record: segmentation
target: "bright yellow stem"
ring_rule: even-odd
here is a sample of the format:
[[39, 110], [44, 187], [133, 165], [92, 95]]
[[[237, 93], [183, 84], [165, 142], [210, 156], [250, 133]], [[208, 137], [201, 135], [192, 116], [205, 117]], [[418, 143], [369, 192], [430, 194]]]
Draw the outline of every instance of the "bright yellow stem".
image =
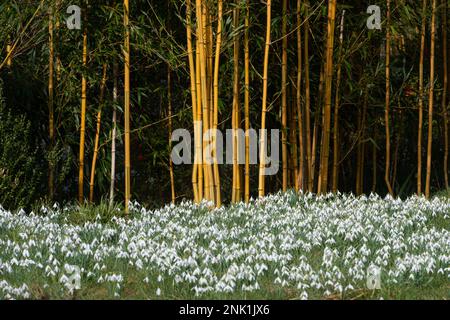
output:
[[124, 0], [124, 24], [125, 30], [124, 53], [124, 60], [125, 66], [124, 75], [124, 100], [125, 144], [125, 213], [128, 214], [129, 212], [129, 203], [131, 195], [131, 175], [130, 152], [130, 42], [129, 19], [129, 0]]
[[[271, 0], [267, 0], [267, 12], [266, 31], [266, 35], [264, 57], [263, 85], [262, 110], [261, 131], [265, 130], [266, 128], [267, 97], [268, 67], [269, 61], [269, 52], [271, 41]], [[265, 170], [266, 162], [265, 164], [266, 148], [266, 135], [261, 133], [260, 142], [260, 155], [259, 178], [259, 184], [258, 189], [259, 197], [263, 197], [265, 194]]]

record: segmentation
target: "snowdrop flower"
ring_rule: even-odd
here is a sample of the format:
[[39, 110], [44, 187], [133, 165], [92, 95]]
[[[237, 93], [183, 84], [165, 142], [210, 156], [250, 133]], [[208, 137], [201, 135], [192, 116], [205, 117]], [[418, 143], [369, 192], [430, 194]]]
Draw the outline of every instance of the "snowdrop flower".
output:
[[305, 291], [303, 291], [300, 296], [300, 299], [303, 300], [308, 300], [308, 293]]

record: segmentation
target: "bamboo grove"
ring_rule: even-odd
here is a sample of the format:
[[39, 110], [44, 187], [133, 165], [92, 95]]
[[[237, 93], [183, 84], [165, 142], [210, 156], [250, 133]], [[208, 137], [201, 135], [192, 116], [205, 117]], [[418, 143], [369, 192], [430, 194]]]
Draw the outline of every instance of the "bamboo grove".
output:
[[[190, 199], [199, 202], [205, 199], [219, 207], [224, 203], [245, 201], [281, 190], [293, 189], [312, 193], [351, 192], [359, 195], [372, 192], [402, 196], [418, 193], [429, 197], [436, 191], [448, 189], [448, 110], [448, 0], [381, 0], [370, 3], [363, 1], [257, 0], [109, 1], [30, 1], [0, 3], [1, 38], [0, 69], [2, 99], [15, 116], [24, 115], [32, 124], [33, 138], [30, 142], [40, 151], [36, 163], [40, 183], [35, 198], [59, 201], [97, 202], [104, 198], [112, 205], [116, 201], [123, 202], [127, 213], [129, 201], [138, 200], [153, 205]], [[185, 128], [192, 136], [192, 165], [175, 165], [172, 161], [172, 131]], [[270, 144], [271, 129], [280, 129], [280, 171], [274, 175], [264, 175], [274, 149]], [[69, 29], [65, 21], [73, 12], [66, 9], [74, 5], [81, 8], [81, 29]], [[368, 21], [374, 13], [366, 9], [373, 4], [380, 8], [379, 28], [370, 28]], [[252, 146], [251, 128], [256, 130], [258, 163], [251, 162]], [[222, 165], [221, 142], [231, 145], [230, 162]], [[232, 129], [231, 139], [224, 141], [217, 133]]]

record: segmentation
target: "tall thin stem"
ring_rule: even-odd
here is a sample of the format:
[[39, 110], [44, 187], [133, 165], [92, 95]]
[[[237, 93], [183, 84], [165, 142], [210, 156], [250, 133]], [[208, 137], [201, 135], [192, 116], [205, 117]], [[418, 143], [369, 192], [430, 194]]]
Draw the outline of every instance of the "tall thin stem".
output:
[[337, 192], [338, 187], [339, 167], [339, 120], [340, 98], [340, 91], [342, 68], [343, 40], [344, 24], [345, 10], [343, 10], [342, 13], [340, 25], [339, 46], [337, 75], [336, 82], [335, 102], [334, 111], [334, 118], [333, 141], [333, 163], [332, 186], [332, 190], [334, 193]]
[[313, 191], [313, 172], [312, 165], [313, 167], [312, 156], [311, 129], [311, 115], [310, 82], [309, 57], [309, 1], [307, 0], [305, 8], [306, 8], [305, 17], [306, 17], [304, 31], [304, 38], [305, 70], [305, 114], [306, 136], [306, 145], [307, 171], [308, 191], [311, 192]]
[[[305, 164], [304, 153], [305, 148], [304, 145], [304, 140], [303, 117], [301, 101], [302, 70], [302, 39], [301, 16], [301, 0], [297, 0], [297, 77], [296, 100], [298, 128], [299, 144], [299, 165], [298, 172], [296, 172], [296, 178], [295, 185], [297, 191], [304, 188], [305, 173], [304, 164]], [[295, 161], [294, 166], [296, 166], [297, 160], [297, 155], [294, 160]]]
[[269, 56], [269, 52], [271, 40], [271, 0], [267, 0], [266, 4], [267, 6], [266, 36], [265, 45], [264, 58], [263, 85], [262, 109], [261, 122], [260, 147], [260, 155], [259, 178], [259, 187], [258, 185], [259, 196], [262, 197], [265, 195], [265, 183], [266, 149], [267, 139], [265, 131], [266, 129], [267, 95], [268, 72]]
[[428, 199], [430, 196], [431, 169], [432, 165], [432, 151], [433, 129], [433, 117], [434, 97], [435, 63], [435, 49], [436, 27], [436, 0], [432, 0], [432, 10], [431, 33], [431, 38], [430, 61], [430, 69], [429, 92], [429, 101], [428, 124], [428, 134], [427, 157], [427, 164], [425, 194]]
[[218, 166], [217, 149], [217, 142], [216, 137], [218, 126], [218, 113], [219, 105], [218, 107], [219, 89], [219, 80], [220, 58], [222, 40], [223, 6], [223, 0], [218, 0], [218, 22], [217, 29], [216, 48], [214, 64], [214, 97], [213, 101], [214, 105], [213, 112], [214, 113], [213, 120], [213, 126], [214, 134], [213, 139], [214, 175], [215, 186], [216, 200], [216, 204], [219, 208], [222, 202], [221, 198], [220, 179], [220, 175]]
[[288, 160], [287, 137], [287, 94], [286, 90], [287, 86], [287, 45], [288, 35], [286, 34], [287, 30], [287, 0], [283, 0], [282, 25], [282, 38], [283, 36], [282, 45], [282, 80], [281, 89], [282, 101], [281, 105], [282, 125], [282, 175], [283, 179], [282, 186], [283, 191], [286, 191], [288, 186]]
[[99, 106], [97, 117], [97, 123], [95, 139], [94, 148], [94, 155], [92, 161], [91, 169], [90, 186], [90, 192], [89, 201], [93, 204], [94, 192], [94, 183], [95, 179], [96, 165], [99, 149], [99, 144], [101, 124], [101, 120], [103, 104], [104, 93], [106, 85], [107, 75], [107, 65], [105, 62], [103, 65], [103, 69], [100, 89]]
[[113, 106], [112, 129], [112, 134], [111, 141], [112, 139], [111, 150], [111, 162], [110, 185], [110, 195], [109, 204], [111, 208], [114, 203], [115, 180], [116, 162], [116, 146], [117, 118], [116, 109], [118, 97], [118, 65], [116, 60], [114, 60], [113, 67]]
[[[49, 37], [48, 44], [49, 42], [49, 62], [48, 95], [48, 101], [49, 123], [49, 152], [53, 153], [54, 151], [55, 138], [54, 117], [54, 54], [54, 33], [53, 31], [54, 9], [51, 4], [49, 7], [49, 23], [48, 27]], [[53, 201], [54, 195], [54, 173], [55, 169], [53, 156], [52, 158], [51, 156], [48, 163], [49, 167], [48, 182], [49, 199]]]
[[190, 79], [190, 87], [192, 107], [192, 113], [194, 125], [194, 129], [195, 151], [195, 160], [193, 165], [192, 178], [191, 177], [192, 183], [195, 203], [200, 201], [199, 193], [198, 178], [198, 149], [197, 151], [198, 137], [199, 133], [198, 132], [196, 122], [198, 121], [197, 116], [197, 102], [196, 79], [196, 70], [195, 66], [193, 49], [192, 40], [192, 15], [191, 0], [186, 0], [186, 25], [187, 47], [188, 61], [189, 65]]
[[131, 196], [131, 174], [130, 151], [130, 82], [130, 41], [129, 18], [129, 0], [124, 0], [124, 26], [125, 30], [124, 53], [123, 51], [124, 57], [125, 68], [124, 73], [124, 105], [125, 139], [125, 213], [128, 214], [129, 212], [129, 203]]
[[[172, 123], [172, 80], [171, 73], [170, 64], [168, 64], [167, 78], [167, 82], [168, 86], [167, 85], [168, 109], [168, 116], [169, 146], [169, 150], [172, 150], [172, 142], [171, 137], [173, 124]], [[169, 170], [171, 189], [171, 197], [172, 203], [175, 203], [176, 199], [175, 189], [174, 172], [173, 163], [171, 158], [169, 155]]]
[[335, 28], [335, 24], [336, 0], [330, 0], [328, 10], [328, 25], [327, 46], [325, 86], [325, 103], [323, 125], [324, 123], [323, 132], [322, 150], [319, 179], [320, 181], [318, 191], [320, 193], [326, 192], [328, 188], [328, 172], [329, 152], [331, 125], [331, 111], [332, 89], [333, 67], [334, 32]]
[[81, 90], [81, 120], [80, 133], [79, 156], [79, 168], [78, 191], [78, 201], [82, 204], [84, 197], [84, 189], [83, 191], [84, 183], [84, 173], [85, 139], [85, 133], [86, 111], [86, 91], [87, 83], [85, 75], [86, 70], [87, 58], [87, 31], [85, 26], [83, 34], [83, 52], [82, 56], [83, 62], [82, 83]]
[[391, 150], [390, 133], [390, 127], [389, 123], [390, 111], [390, 57], [391, 43], [390, 45], [391, 37], [391, 21], [390, 0], [387, 0], [387, 14], [386, 37], [386, 48], [385, 52], [386, 56], [386, 69], [385, 76], [386, 80], [385, 101], [385, 120], [386, 142], [385, 177], [385, 182], [389, 192], [392, 196], [393, 192], [390, 180], [390, 161], [391, 155], [390, 148]]
[[418, 131], [417, 154], [417, 193], [419, 196], [422, 192], [422, 146], [423, 124], [423, 110], [424, 78], [424, 54], [425, 44], [426, 22], [426, 14], [427, 0], [423, 0], [422, 9], [422, 14], [421, 37], [420, 51], [419, 74], [419, 97], [418, 104], [419, 110]]
[[442, 0], [442, 38], [443, 58], [443, 62], [444, 66], [443, 71], [443, 84], [442, 107], [444, 127], [444, 153], [443, 160], [444, 164], [443, 168], [444, 172], [444, 181], [446, 189], [450, 188], [449, 187], [448, 168], [449, 146], [448, 123], [448, 114], [447, 110], [448, 106], [447, 98], [448, 92], [448, 62], [447, 29], [447, 0]]
[[250, 13], [249, 0], [246, 0], [245, 32], [244, 35], [244, 63], [245, 91], [244, 96], [245, 138], [245, 176], [244, 199], [248, 204], [250, 197], [250, 138], [249, 134], [250, 126], [250, 116], [249, 112], [250, 98], [250, 76], [249, 72], [250, 66], [249, 38]]

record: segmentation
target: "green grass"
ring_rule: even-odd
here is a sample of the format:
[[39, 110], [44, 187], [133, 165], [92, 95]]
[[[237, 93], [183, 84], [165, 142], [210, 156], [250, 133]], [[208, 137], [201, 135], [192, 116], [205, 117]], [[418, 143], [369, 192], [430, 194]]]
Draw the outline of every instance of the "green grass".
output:
[[[127, 279], [120, 291], [120, 299], [139, 300], [163, 300], [168, 299], [172, 300], [187, 299], [226, 300], [239, 300], [243, 299], [258, 300], [299, 300], [298, 291], [294, 288], [284, 288], [272, 285], [272, 279], [268, 279], [267, 283], [261, 283], [261, 289], [253, 293], [248, 293], [238, 292], [231, 294], [206, 294], [197, 299], [188, 288], [178, 287], [174, 290], [170, 285], [166, 286], [159, 284], [143, 284], [140, 279], [136, 270], [127, 269]], [[309, 295], [309, 299], [320, 300], [353, 300], [372, 299], [377, 300], [381, 298], [387, 300], [448, 300], [450, 297], [450, 283], [443, 277], [424, 283], [412, 283], [395, 286], [384, 287], [379, 290], [370, 290], [364, 287], [357, 288], [342, 295], [338, 293], [332, 294], [325, 296], [319, 293], [315, 292]], [[61, 292], [58, 286], [44, 288], [43, 283], [35, 279], [30, 288], [32, 299], [85, 299], [89, 300], [118, 299], [114, 294], [114, 291], [111, 285], [98, 284], [94, 282], [84, 282], [82, 288], [76, 291], [72, 294]], [[157, 297], [156, 292], [157, 288], [161, 288], [161, 295]], [[167, 282], [172, 279], [166, 279]]]
[[449, 198], [450, 198], [450, 187], [449, 189], [440, 191], [435, 193], [434, 196], [438, 197]]

